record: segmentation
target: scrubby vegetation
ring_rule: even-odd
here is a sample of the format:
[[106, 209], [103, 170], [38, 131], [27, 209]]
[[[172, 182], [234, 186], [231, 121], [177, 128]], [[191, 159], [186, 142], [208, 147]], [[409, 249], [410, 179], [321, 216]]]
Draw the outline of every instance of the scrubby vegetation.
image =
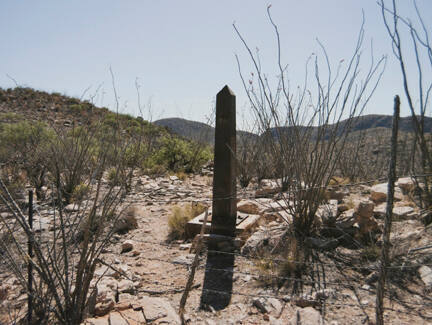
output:
[[[103, 108], [98, 108], [90, 103], [52, 93], [52, 95], [27, 88], [17, 88], [5, 90], [0, 89], [0, 112], [2, 118], [0, 125], [0, 161], [3, 177], [14, 188], [14, 183], [19, 181], [17, 174], [21, 175], [31, 187], [35, 188], [38, 199], [42, 198], [42, 188], [46, 187], [48, 181], [56, 180], [62, 189], [62, 197], [67, 203], [78, 192], [74, 189], [82, 183], [82, 179], [97, 161], [95, 160], [101, 151], [105, 151], [109, 172], [107, 178], [114, 183], [123, 182], [127, 189], [131, 187], [130, 183], [134, 172], [140, 170], [145, 173], [162, 174], [166, 172], [197, 172], [203, 164], [211, 160], [212, 154], [208, 146], [172, 135], [165, 129], [154, 125], [140, 118], [135, 118], [129, 115], [113, 113]], [[118, 145], [125, 145], [123, 153], [116, 152]], [[62, 124], [58, 118], [72, 123]], [[122, 136], [116, 139], [116, 134], [121, 132]], [[78, 159], [69, 159], [74, 156]], [[21, 183], [17, 187], [21, 186], [26, 182]]]
[[[88, 307], [94, 294], [94, 272], [101, 253], [109, 243], [113, 234], [126, 232], [137, 227], [135, 212], [129, 209], [123, 212], [122, 205], [126, 196], [133, 188], [133, 176], [137, 173], [188, 173], [197, 171], [212, 158], [207, 146], [174, 136], [166, 130], [141, 119], [100, 109], [89, 103], [56, 94], [49, 94], [26, 88], [16, 88], [4, 91], [0, 89], [0, 113], [2, 117], [0, 124], [0, 199], [17, 222], [12, 225], [4, 217], [0, 221], [0, 232], [12, 240], [0, 242], [1, 259], [18, 266], [11, 269], [25, 291], [27, 287], [23, 266], [28, 264], [28, 260], [21, 254], [26, 248], [28, 239], [32, 243], [35, 256], [31, 261], [34, 271], [34, 319], [39, 323], [80, 324], [88, 311]], [[39, 204], [49, 203], [53, 210], [56, 230], [50, 232], [48, 241], [38, 239], [29, 227], [24, 211], [28, 189], [34, 189]], [[197, 213], [197, 207], [187, 210], [188, 216]]]

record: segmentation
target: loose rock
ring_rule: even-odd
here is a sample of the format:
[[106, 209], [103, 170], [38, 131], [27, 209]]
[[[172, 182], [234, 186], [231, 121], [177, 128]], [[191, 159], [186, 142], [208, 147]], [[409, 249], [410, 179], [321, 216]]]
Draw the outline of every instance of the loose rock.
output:
[[133, 243], [134, 244], [131, 240], [127, 240], [122, 244], [121, 249], [121, 253], [123, 253], [127, 252], [132, 251], [133, 247]]

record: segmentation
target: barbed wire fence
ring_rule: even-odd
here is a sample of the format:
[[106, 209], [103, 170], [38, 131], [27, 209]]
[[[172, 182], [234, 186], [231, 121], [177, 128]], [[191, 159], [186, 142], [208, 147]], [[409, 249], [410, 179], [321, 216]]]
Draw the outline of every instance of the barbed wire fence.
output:
[[[413, 291], [407, 296], [421, 296], [422, 302], [409, 301], [399, 299], [391, 291], [384, 296], [393, 304], [397, 304], [397, 307], [384, 307], [384, 311], [417, 316], [432, 322], [432, 300], [427, 293]], [[353, 279], [333, 281], [320, 281], [312, 279], [302, 279], [303, 283], [312, 287], [322, 287], [326, 289], [331, 288], [336, 291], [341, 288], [374, 294], [376, 290], [372, 287], [361, 286]], [[234, 295], [252, 298], [273, 298], [280, 299], [285, 302], [295, 302], [296, 297], [291, 297], [276, 290], [271, 293], [252, 293], [233, 289], [229, 292], [201, 288], [201, 285], [193, 284], [192, 290], [199, 289], [204, 292], [226, 295]], [[432, 267], [432, 259], [425, 259], [431, 262], [420, 263], [416, 262], [415, 257], [410, 255], [417, 252], [432, 249], [432, 244], [419, 247], [411, 248], [405, 256], [406, 260], [401, 264], [391, 264], [386, 267], [388, 271], [396, 270], [400, 271], [415, 270], [423, 266]], [[258, 260], [263, 260], [277, 264], [287, 262], [287, 260], [276, 256], [261, 256], [250, 254], [245, 254], [238, 251], [229, 252], [220, 250], [207, 250], [207, 253], [223, 254], [229, 254], [246, 261], [250, 268], [254, 268]], [[251, 191], [246, 189], [236, 195], [237, 199], [251, 200], [269, 208], [274, 208], [274, 203], [278, 204], [278, 209], [287, 208], [279, 201], [284, 198], [284, 193], [277, 193], [270, 197], [267, 202], [257, 198]], [[374, 184], [385, 181], [385, 177], [372, 180], [357, 182], [308, 188], [291, 189], [291, 191], [304, 191], [317, 189], [338, 190], [364, 185]], [[157, 199], [157, 195], [147, 197], [154, 203], [203, 203], [210, 205], [213, 201], [226, 199], [228, 197], [208, 198], [199, 198]], [[255, 271], [236, 269], [231, 270], [206, 267], [203, 260], [197, 267], [205, 272], [222, 271], [241, 276], [247, 276], [258, 281], [264, 275], [255, 269]], [[364, 307], [359, 298], [357, 303], [347, 302], [333, 302], [328, 299], [321, 299], [317, 301], [310, 301], [311, 304], [317, 304], [322, 311], [332, 307], [357, 307], [361, 309], [367, 308], [371, 309], [373, 306]], [[166, 284], [143, 279], [144, 283], [169, 289], [160, 291], [140, 289], [142, 293], [153, 295], [162, 295], [168, 293], [180, 293], [184, 291], [184, 287], [175, 287], [171, 284]], [[350, 265], [344, 263], [343, 268], [358, 272], [377, 272], [380, 268], [376, 265]], [[151, 245], [159, 245], [169, 248], [175, 248], [177, 244], [153, 241], [133, 237], [133, 241]], [[265, 274], [276, 281], [297, 281], [298, 279], [294, 277], [281, 276], [277, 274]], [[152, 257], [140, 256], [142, 259], [172, 264], [176, 266], [183, 265], [171, 261]], [[432, 174], [410, 174], [397, 176], [400, 178], [405, 177], [414, 178], [431, 177]], [[321, 262], [321, 266], [329, 268], [337, 268], [337, 257], [330, 262]], [[0, 262], [0, 268], [5, 269], [11, 267], [3, 258]], [[40, 217], [42, 213], [36, 205], [34, 213]], [[37, 231], [38, 225], [36, 221], [35, 231], [41, 236], [42, 230]], [[428, 211], [427, 209], [420, 209], [419, 214]], [[299, 263], [294, 260], [289, 263]], [[325, 251], [324, 255], [329, 254]]]
[[[342, 289], [347, 289], [353, 291], [363, 291], [368, 293], [375, 294], [375, 290], [371, 288], [360, 287], [353, 279], [347, 279], [344, 281], [340, 280], [336, 282], [326, 281], [323, 293], [318, 299], [311, 298], [307, 295], [303, 296], [293, 296], [277, 291], [271, 291], [271, 293], [253, 293], [239, 290], [225, 291], [201, 288], [201, 284], [195, 284], [192, 289], [198, 289], [202, 291], [222, 295], [235, 295], [253, 299], [262, 298], [275, 298], [287, 303], [291, 302], [295, 304], [299, 301], [305, 303], [323, 310], [327, 307], [350, 307], [363, 309], [367, 308], [371, 311], [364, 316], [369, 318], [373, 311], [374, 306], [370, 304], [366, 306], [359, 298], [357, 303], [343, 301], [339, 298], [335, 301], [330, 301], [329, 296]], [[384, 311], [420, 317], [428, 321], [432, 320], [432, 298], [426, 295], [423, 296], [423, 302], [418, 302], [400, 299], [389, 293], [385, 297], [394, 304], [391, 306], [384, 307]], [[143, 280], [144, 283], [167, 289], [159, 291], [144, 289], [139, 289], [137, 293], [142, 293], [154, 295], [164, 295], [168, 293], [181, 293], [185, 290], [183, 286], [173, 287], [172, 283], [164, 283], [159, 281]], [[206, 267], [204, 257], [198, 267], [205, 272], [218, 271], [244, 276], [247, 276], [258, 279], [264, 276], [260, 273], [245, 270], [241, 270], [240, 263], [235, 264], [238, 269], [220, 269], [212, 267]], [[208, 252], [233, 255], [240, 257], [253, 264], [259, 257], [246, 254], [216, 250], [208, 250]], [[188, 270], [190, 266], [166, 259], [151, 257], [140, 257], [145, 260], [165, 263]], [[164, 247], [174, 248], [177, 246], [160, 242], [143, 240], [134, 237], [134, 241], [150, 245], [160, 245]], [[292, 277], [286, 277], [275, 274], [270, 276], [278, 280], [290, 280], [294, 281], [299, 279]], [[403, 270], [407, 268], [407, 265], [390, 265], [388, 270], [397, 269]], [[362, 267], [363, 270], [377, 271], [377, 267], [369, 266], [371, 267]], [[317, 281], [307, 280], [302, 280], [306, 284], [313, 285], [318, 283]], [[430, 264], [416, 264], [408, 267], [430, 266]], [[277, 262], [285, 260], [274, 258], [266, 258], [269, 260]], [[336, 267], [337, 263], [327, 263], [326, 265], [330, 267]], [[328, 296], [325, 296], [327, 288], [335, 291], [329, 291]], [[306, 298], [312, 299], [308, 301], [300, 300]], [[355, 266], [351, 269], [358, 270]], [[129, 319], [136, 321], [136, 319]]]

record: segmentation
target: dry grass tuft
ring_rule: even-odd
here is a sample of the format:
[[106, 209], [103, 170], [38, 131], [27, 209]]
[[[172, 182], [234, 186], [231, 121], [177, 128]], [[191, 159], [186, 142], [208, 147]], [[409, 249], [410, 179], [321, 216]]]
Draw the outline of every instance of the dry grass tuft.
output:
[[169, 232], [169, 237], [171, 240], [180, 239], [187, 239], [188, 236], [186, 228], [187, 223], [192, 219], [204, 212], [206, 208], [205, 206], [199, 203], [191, 203], [190, 205], [182, 206], [174, 206], [172, 209], [170, 217], [169, 215], [168, 223], [170, 234]]
[[185, 181], [187, 179], [188, 175], [185, 173], [181, 171], [176, 173], [175, 172], [175, 176], [176, 176], [180, 179], [178, 180]]

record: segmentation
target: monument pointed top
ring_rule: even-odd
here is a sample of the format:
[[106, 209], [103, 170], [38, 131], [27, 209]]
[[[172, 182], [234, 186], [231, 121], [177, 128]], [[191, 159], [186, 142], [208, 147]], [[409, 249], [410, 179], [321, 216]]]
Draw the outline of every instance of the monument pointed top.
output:
[[224, 88], [216, 95], [228, 94], [232, 96], [236, 96], [235, 95], [232, 90], [227, 86], [229, 85], [225, 85]]

